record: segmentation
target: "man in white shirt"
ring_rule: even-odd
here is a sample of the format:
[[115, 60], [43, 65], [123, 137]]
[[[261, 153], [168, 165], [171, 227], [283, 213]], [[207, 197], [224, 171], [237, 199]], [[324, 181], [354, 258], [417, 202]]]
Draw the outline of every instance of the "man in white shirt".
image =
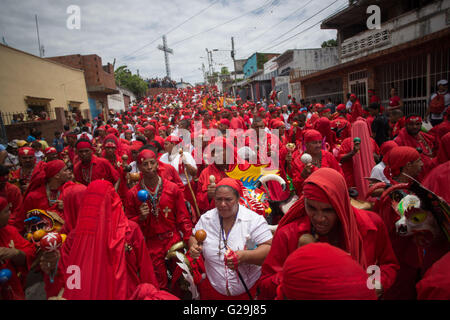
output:
[[[165, 141], [164, 146], [166, 153], [161, 156], [160, 161], [164, 163], [172, 165], [177, 171], [184, 185], [188, 185], [188, 178], [190, 182], [197, 174], [197, 167], [194, 159], [189, 152], [183, 152], [182, 160], [180, 161], [181, 154], [179, 153], [180, 147], [177, 145], [181, 143], [181, 139], [175, 136], [168, 136]], [[183, 164], [189, 177], [186, 177], [185, 171], [181, 169]]]
[[[390, 183], [389, 179], [385, 176], [384, 171], [386, 164], [382, 161], [381, 161], [375, 166], [374, 166], [371, 172], [371, 176], [370, 177], [389, 184]], [[380, 148], [380, 153], [383, 158], [392, 148], [398, 146], [397, 143], [392, 140], [390, 140], [383, 143]]]

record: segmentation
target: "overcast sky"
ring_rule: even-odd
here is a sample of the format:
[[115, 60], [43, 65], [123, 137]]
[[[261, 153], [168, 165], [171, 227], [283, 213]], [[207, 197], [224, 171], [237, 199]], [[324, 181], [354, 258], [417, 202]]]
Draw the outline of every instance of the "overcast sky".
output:
[[[205, 48], [212, 49], [231, 50], [231, 36], [235, 39], [236, 59], [245, 59], [255, 52], [269, 52], [282, 53], [287, 49], [319, 48], [322, 42], [336, 37], [336, 30], [320, 30], [320, 21], [348, 5], [346, 0], [158, 0], [22, 0], [2, 0], [0, 15], [0, 38], [4, 38], [7, 45], [39, 56], [35, 18], [38, 14], [40, 40], [45, 49], [45, 57], [75, 54], [96, 54], [100, 56], [104, 65], [116, 59], [116, 68], [121, 65], [126, 65], [135, 73], [137, 69], [143, 78], [165, 77], [164, 53], [156, 48], [162, 42], [161, 35], [167, 34], [168, 46], [174, 50], [174, 55], [170, 55], [170, 66], [172, 78], [177, 81], [183, 80], [192, 83], [203, 81], [202, 63], [208, 68]], [[226, 66], [232, 71], [233, 66], [229, 51], [213, 51], [214, 71], [220, 71], [221, 67]], [[77, 5], [80, 9], [80, 30], [71, 30], [67, 28], [67, 21], [70, 15], [66, 12], [69, 5]], [[300, 34], [287, 41], [282, 41], [300, 32]]]

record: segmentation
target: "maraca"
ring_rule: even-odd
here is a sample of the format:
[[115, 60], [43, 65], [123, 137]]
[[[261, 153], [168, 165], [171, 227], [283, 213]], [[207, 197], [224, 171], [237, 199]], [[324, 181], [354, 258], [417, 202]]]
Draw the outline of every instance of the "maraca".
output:
[[10, 280], [12, 276], [12, 273], [10, 269], [4, 269], [0, 270], [0, 284], [4, 284]]
[[210, 175], [209, 180], [211, 185], [214, 186], [215, 186], [215, 184], [216, 180], [214, 175]]
[[139, 191], [137, 195], [138, 199], [142, 202], [146, 202], [149, 198], [149, 195], [147, 190], [142, 189], [142, 190]]
[[46, 252], [50, 252], [57, 251], [61, 246], [63, 242], [63, 240], [60, 234], [58, 233], [53, 232], [46, 234], [40, 241], [40, 249]]
[[130, 173], [130, 180], [134, 182], [136, 182], [140, 180], [140, 173], [134, 172], [135, 173]]
[[359, 137], [355, 137], [353, 140], [354, 143], [361, 143], [361, 139]]
[[287, 148], [289, 152], [293, 152], [295, 149], [296, 145], [293, 143], [289, 143], [286, 145], [286, 149]]
[[313, 235], [309, 234], [304, 234], [299, 238], [298, 243], [298, 248], [308, 244], [316, 242], [316, 238]]
[[303, 162], [305, 165], [311, 163], [312, 161], [312, 156], [310, 154], [306, 153], [304, 153], [301, 157], [302, 164]]
[[201, 245], [203, 243], [207, 236], [206, 231], [202, 229], [198, 230], [195, 234], [195, 237], [198, 243], [199, 244]]

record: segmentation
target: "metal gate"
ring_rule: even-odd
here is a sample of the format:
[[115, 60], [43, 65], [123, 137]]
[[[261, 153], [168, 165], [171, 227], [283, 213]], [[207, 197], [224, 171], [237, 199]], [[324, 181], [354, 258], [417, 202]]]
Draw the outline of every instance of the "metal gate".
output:
[[351, 73], [349, 75], [349, 84], [350, 92], [356, 95], [360, 102], [363, 107], [367, 106], [368, 96], [367, 88], [368, 74], [367, 70], [362, 70], [357, 72]]

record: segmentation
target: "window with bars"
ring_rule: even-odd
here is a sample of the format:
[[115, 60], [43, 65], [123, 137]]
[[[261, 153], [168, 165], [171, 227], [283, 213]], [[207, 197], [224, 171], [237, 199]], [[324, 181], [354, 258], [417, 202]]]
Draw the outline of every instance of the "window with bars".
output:
[[385, 106], [389, 104], [390, 92], [393, 87], [397, 89], [397, 93], [404, 103], [404, 110], [405, 115], [413, 113], [417, 113], [424, 116], [427, 108], [430, 96], [436, 89], [436, 83], [441, 79], [450, 79], [450, 48], [431, 51], [429, 59], [427, 53], [419, 55], [407, 57], [399, 61], [382, 65], [375, 68], [376, 78], [379, 85], [380, 98]]

